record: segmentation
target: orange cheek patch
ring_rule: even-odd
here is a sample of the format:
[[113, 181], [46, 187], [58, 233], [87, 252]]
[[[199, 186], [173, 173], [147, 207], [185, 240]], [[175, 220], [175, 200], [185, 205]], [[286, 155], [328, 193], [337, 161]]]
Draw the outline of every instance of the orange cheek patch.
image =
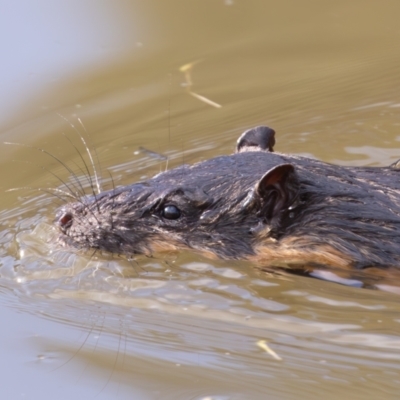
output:
[[327, 245], [311, 245], [307, 248], [299, 248], [299, 245], [296, 246], [296, 238], [292, 238], [280, 241], [267, 241], [255, 246], [255, 254], [246, 258], [250, 261], [260, 264], [264, 264], [270, 265], [278, 262], [282, 263], [305, 264], [309, 263], [337, 267], [347, 269], [351, 268], [354, 260], [339, 251], [331, 246]]
[[[375, 282], [375, 286], [379, 286], [376, 284], [383, 285], [390, 287], [397, 287], [397, 293], [400, 293], [400, 270], [395, 267], [391, 267], [383, 269], [374, 267], [370, 267], [360, 271], [361, 278], [365, 280], [370, 280]], [[385, 291], [386, 289], [381, 288]]]
[[153, 239], [150, 245], [151, 253], [165, 253], [176, 252], [185, 248], [181, 246], [180, 245], [179, 247], [177, 243], [173, 243], [172, 240], [168, 242], [168, 241], [160, 239], [160, 240], [155, 239], [154, 241]]
[[165, 238], [153, 239], [150, 245], [150, 253], [170, 253], [177, 252], [185, 250], [193, 251], [194, 252], [210, 259], [220, 259], [217, 255], [211, 251], [206, 249], [196, 248], [192, 248], [183, 244], [179, 242], [173, 242], [173, 239], [168, 239], [168, 241]]

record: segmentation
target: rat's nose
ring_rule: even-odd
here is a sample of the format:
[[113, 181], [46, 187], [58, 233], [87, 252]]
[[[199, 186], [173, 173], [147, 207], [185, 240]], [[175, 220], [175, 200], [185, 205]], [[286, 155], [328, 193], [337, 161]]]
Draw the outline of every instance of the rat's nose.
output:
[[57, 219], [57, 221], [58, 225], [63, 233], [67, 233], [66, 232], [71, 226], [73, 222], [73, 217], [71, 213], [69, 212], [63, 212]]

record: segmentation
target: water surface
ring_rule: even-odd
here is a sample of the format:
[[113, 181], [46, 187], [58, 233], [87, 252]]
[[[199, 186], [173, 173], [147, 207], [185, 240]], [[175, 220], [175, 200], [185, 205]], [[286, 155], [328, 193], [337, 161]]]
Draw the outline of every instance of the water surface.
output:
[[[0, 146], [0, 187], [3, 191], [0, 207], [0, 288], [2, 392], [9, 398], [20, 398], [177, 399], [338, 399], [397, 399], [400, 386], [399, 296], [296, 276], [266, 274], [248, 263], [211, 261], [190, 253], [161, 257], [129, 260], [117, 256], [77, 252], [55, 246], [52, 224], [56, 208], [63, 202], [45, 191], [23, 190], [4, 193], [5, 189], [28, 187], [44, 189], [62, 187], [57, 177], [70, 184], [75, 179], [57, 160], [31, 147], [44, 148], [82, 176], [80, 157], [69, 140], [84, 153], [77, 131], [84, 135], [98, 154], [105, 189], [148, 177], [164, 169], [232, 152], [238, 134], [249, 127], [265, 124], [277, 130], [277, 151], [306, 155], [342, 165], [386, 165], [400, 158], [400, 32], [398, 28], [399, 2], [385, 0], [381, 2], [307, 1], [266, 2], [259, 0], [192, 1], [175, 0], [101, 3], [61, 2], [58, 9], [43, 1], [41, 8], [8, 8], [2, 17], [3, 40], [9, 50], [2, 67], [1, 138], [33, 147]], [[192, 87], [179, 67], [194, 62], [190, 75]], [[219, 104], [219, 108], [200, 100], [199, 95]], [[140, 148], [168, 157], [168, 162]]]

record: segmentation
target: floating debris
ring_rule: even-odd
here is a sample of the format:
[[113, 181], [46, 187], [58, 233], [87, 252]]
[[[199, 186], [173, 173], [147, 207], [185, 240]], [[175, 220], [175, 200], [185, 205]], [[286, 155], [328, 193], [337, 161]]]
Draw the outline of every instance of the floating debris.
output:
[[191, 88], [193, 84], [191, 76], [191, 72], [194, 66], [203, 60], [198, 60], [187, 64], [185, 64], [179, 68], [179, 71], [183, 73], [185, 78], [185, 84], [188, 94], [209, 105], [216, 108], [220, 108], [223, 107], [219, 104], [207, 98], [192, 91]]
[[256, 344], [262, 349], [264, 350], [275, 359], [281, 361], [282, 359], [278, 354], [269, 347], [266, 340], [259, 340]]

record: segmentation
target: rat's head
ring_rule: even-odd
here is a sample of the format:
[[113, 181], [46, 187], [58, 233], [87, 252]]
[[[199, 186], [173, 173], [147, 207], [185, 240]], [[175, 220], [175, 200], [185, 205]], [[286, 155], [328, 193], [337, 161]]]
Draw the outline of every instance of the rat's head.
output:
[[[254, 242], [262, 238], [272, 237], [297, 199], [298, 183], [293, 165], [282, 162], [281, 156], [273, 154], [271, 142], [262, 135], [263, 147], [257, 144], [257, 130], [266, 128], [256, 128], [239, 140], [236, 155], [219, 157], [190, 166], [183, 166], [160, 174], [146, 181], [83, 198], [78, 202], [68, 204], [59, 209], [56, 222], [62, 233], [61, 240], [79, 247], [99, 249], [119, 254], [151, 254], [155, 252], [189, 248], [211, 255], [224, 258], [245, 258], [253, 253]], [[274, 139], [269, 129], [264, 132]]]

